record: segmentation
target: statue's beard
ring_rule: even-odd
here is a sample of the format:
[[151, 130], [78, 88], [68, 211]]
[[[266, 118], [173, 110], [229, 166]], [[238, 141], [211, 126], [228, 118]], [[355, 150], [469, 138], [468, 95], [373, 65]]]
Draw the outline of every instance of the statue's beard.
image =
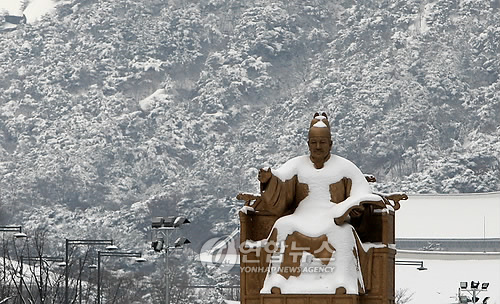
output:
[[323, 168], [324, 164], [330, 157], [330, 153], [325, 154], [327, 155], [315, 156], [311, 153], [310, 156], [311, 161], [313, 162], [314, 166], [316, 169], [320, 169]]

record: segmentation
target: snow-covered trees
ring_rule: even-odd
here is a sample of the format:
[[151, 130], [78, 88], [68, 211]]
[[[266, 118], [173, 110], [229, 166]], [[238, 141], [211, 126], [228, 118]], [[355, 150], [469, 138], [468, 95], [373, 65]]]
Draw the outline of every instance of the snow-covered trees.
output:
[[[500, 116], [498, 42], [498, 14], [488, 13], [499, 9], [489, 2], [419, 1], [360, 3], [322, 1], [268, 2], [201, 1], [164, 3], [160, 1], [138, 2], [123, 0], [64, 4], [51, 16], [1, 36], [0, 123], [2, 204], [9, 206], [51, 205], [57, 203], [73, 207], [89, 207], [98, 202], [107, 206], [127, 204], [175, 189], [182, 196], [204, 197], [207, 191], [218, 197], [231, 196], [234, 188], [254, 186], [250, 169], [265, 163], [272, 164], [304, 151], [302, 121], [318, 108], [329, 112], [334, 127], [336, 152], [351, 159], [384, 182], [391, 180], [410, 182], [412, 191], [489, 191], [499, 189], [496, 177], [483, 182], [479, 176], [495, 176], [497, 168], [492, 163], [487, 172], [474, 170], [474, 161], [461, 160], [479, 179], [472, 188], [431, 174], [433, 184], [455, 185], [430, 189], [415, 180], [415, 176], [434, 168], [437, 163], [448, 163], [450, 155], [467, 155], [464, 159], [485, 155], [498, 160], [498, 128]], [[167, 199], [173, 209], [176, 201]]]
[[[499, 8], [495, 1], [333, 1], [329, 0], [265, 1], [204, 0], [200, 1], [67, 1], [38, 23], [21, 26], [0, 35], [0, 220], [25, 220], [19, 215], [36, 208], [41, 212], [56, 205], [69, 213], [101, 207], [103, 211], [125, 209], [140, 201], [150, 204], [143, 212], [185, 213], [199, 222], [192, 241], [201, 241], [210, 234], [230, 232], [238, 225], [235, 214], [239, 203], [232, 198], [240, 190], [257, 191], [256, 167], [281, 165], [286, 159], [305, 153], [307, 123], [314, 111], [325, 110], [329, 115], [334, 137], [334, 152], [351, 159], [365, 172], [375, 174], [380, 182], [375, 186], [381, 190], [420, 192], [478, 192], [499, 190], [500, 113]], [[225, 227], [217, 222], [230, 222]]]

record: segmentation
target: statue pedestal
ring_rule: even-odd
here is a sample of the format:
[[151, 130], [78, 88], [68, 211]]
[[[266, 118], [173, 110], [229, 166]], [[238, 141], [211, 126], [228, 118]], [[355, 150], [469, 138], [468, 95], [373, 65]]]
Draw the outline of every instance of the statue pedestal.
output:
[[359, 304], [359, 295], [297, 295], [289, 294], [285, 295], [281, 294], [279, 295], [261, 295], [261, 300], [260, 304]]

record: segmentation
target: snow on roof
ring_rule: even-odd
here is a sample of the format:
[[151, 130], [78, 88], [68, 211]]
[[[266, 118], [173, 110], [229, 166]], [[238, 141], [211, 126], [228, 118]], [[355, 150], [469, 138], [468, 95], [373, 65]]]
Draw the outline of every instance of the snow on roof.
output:
[[25, 10], [24, 9], [24, 14], [26, 15], [28, 22], [29, 23], [33, 23], [37, 21], [42, 18], [43, 15], [51, 13], [55, 10], [56, 2], [52, 0], [34, 0], [29, 2]]
[[404, 260], [455, 260], [493, 260], [500, 261], [500, 252], [461, 252], [439, 251], [433, 251], [411, 250], [402, 250], [398, 249], [396, 258], [399, 260], [403, 259]]
[[409, 195], [408, 201], [401, 201], [401, 207], [396, 213], [396, 238], [426, 238], [430, 239], [441, 238], [457, 238], [461, 239], [470, 238], [500, 238], [500, 192], [490, 192], [492, 193], [470, 194], [441, 194], [423, 195], [417, 194]]
[[25, 13], [28, 23], [33, 23], [40, 19], [44, 15], [53, 12], [57, 3], [53, 0], [35, 0], [29, 1], [27, 5], [23, 12], [23, 1], [19, 0], [11, 0], [6, 1], [0, 1], [0, 11], [5, 11], [11, 15], [21, 16]]
[[0, 4], [0, 12], [9, 14], [10, 15], [22, 15], [21, 2], [19, 1], [1, 1]]

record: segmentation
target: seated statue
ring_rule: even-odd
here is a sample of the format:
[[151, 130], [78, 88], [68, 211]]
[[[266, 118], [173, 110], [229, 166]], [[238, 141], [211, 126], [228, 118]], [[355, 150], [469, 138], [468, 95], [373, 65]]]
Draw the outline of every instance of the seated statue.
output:
[[260, 197], [240, 194], [238, 198], [246, 200], [255, 199], [255, 203], [247, 208], [254, 212], [265, 212], [276, 217], [267, 237], [260, 245], [270, 249], [266, 261], [268, 267], [260, 294], [337, 294], [360, 295], [366, 292], [365, 283], [369, 265], [369, 249], [380, 244], [364, 242], [358, 233], [364, 234], [363, 217], [367, 216], [367, 210], [375, 208], [385, 211], [388, 206], [386, 197], [373, 193], [364, 174], [351, 162], [344, 158], [330, 153], [332, 146], [330, 127], [326, 114], [316, 113], [310, 125], [308, 136], [308, 145], [310, 154], [291, 159], [277, 169], [260, 169], [259, 178], [261, 189]]

